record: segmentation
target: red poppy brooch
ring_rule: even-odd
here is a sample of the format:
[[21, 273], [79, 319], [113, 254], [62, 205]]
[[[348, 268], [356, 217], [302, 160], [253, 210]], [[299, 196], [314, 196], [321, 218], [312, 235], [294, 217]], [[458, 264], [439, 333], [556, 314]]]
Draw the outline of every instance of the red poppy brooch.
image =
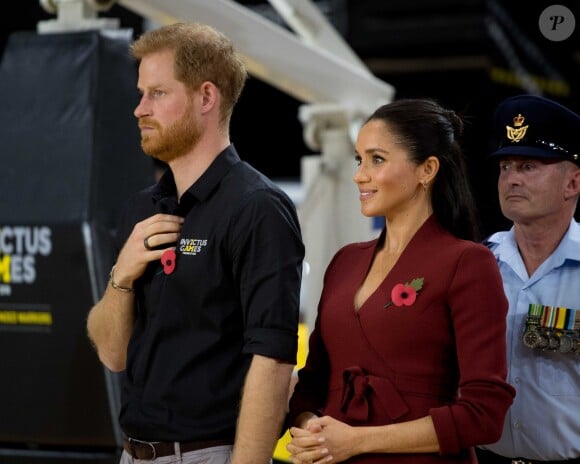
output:
[[421, 278], [415, 278], [410, 282], [404, 283], [406, 284], [400, 283], [396, 284], [391, 291], [391, 300], [383, 306], [385, 309], [392, 305], [399, 307], [412, 305], [415, 301], [418, 293], [423, 287], [424, 278], [420, 277]]
[[163, 270], [166, 275], [173, 273], [176, 263], [176, 253], [173, 249], [169, 249], [163, 253], [161, 258], [161, 262], [163, 266]]

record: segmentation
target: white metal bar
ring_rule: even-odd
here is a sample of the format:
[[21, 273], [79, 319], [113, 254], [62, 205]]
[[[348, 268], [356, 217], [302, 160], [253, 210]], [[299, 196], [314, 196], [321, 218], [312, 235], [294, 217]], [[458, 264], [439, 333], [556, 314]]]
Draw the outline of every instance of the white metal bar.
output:
[[390, 102], [394, 94], [393, 87], [349, 62], [326, 50], [304, 43], [296, 35], [250, 10], [232, 1], [225, 0], [120, 0], [119, 4], [128, 9], [161, 25], [181, 21], [197, 21], [210, 25], [223, 32], [234, 41], [236, 47], [245, 60], [249, 71], [253, 75], [301, 101], [309, 103], [339, 103], [352, 111], [369, 114], [381, 104]]
[[310, 0], [268, 0], [271, 5], [276, 9], [278, 13], [295, 32], [306, 42], [315, 47], [320, 47], [351, 63], [353, 66], [357, 67], [366, 74], [371, 74], [368, 68], [358, 56], [315, 4]]

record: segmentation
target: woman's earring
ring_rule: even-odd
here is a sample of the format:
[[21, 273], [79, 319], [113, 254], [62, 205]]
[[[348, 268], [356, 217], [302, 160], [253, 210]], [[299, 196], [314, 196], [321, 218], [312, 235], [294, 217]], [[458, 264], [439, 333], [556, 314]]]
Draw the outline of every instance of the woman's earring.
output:
[[424, 181], [422, 183], [424, 191], [427, 191], [427, 188], [428, 182]]

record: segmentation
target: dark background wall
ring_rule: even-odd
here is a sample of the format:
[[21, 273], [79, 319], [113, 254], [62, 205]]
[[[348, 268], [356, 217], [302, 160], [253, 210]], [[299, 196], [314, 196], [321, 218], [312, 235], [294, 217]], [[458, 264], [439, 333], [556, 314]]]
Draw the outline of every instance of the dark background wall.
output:
[[[485, 233], [508, 226], [499, 213], [495, 187], [495, 170], [484, 161], [488, 151], [489, 127], [494, 108], [504, 97], [534, 91], [580, 111], [579, 87], [580, 83], [580, 8], [577, 0], [560, 0], [556, 3], [567, 7], [575, 14], [576, 30], [567, 40], [557, 42], [549, 40], [541, 34], [538, 23], [541, 12], [555, 1], [529, 0], [524, 3], [516, 0], [328, 0], [315, 1], [347, 41], [376, 75], [396, 88], [396, 98], [425, 96], [434, 98], [464, 116], [466, 124], [463, 142]], [[242, 157], [273, 178], [298, 180], [300, 175], [300, 157], [311, 153], [302, 139], [302, 127], [297, 117], [300, 102], [255, 78], [251, 78], [235, 112], [232, 124], [232, 137]], [[35, 30], [38, 20], [53, 18], [42, 9], [36, 0], [22, 0], [0, 19], [0, 48], [11, 32], [19, 30]], [[143, 27], [142, 18], [116, 5], [101, 15], [120, 18], [122, 27], [129, 27], [139, 34]], [[280, 19], [266, 1], [245, 0], [239, 2], [281, 24]], [[532, 87], [525, 85], [525, 79], [532, 83]]]

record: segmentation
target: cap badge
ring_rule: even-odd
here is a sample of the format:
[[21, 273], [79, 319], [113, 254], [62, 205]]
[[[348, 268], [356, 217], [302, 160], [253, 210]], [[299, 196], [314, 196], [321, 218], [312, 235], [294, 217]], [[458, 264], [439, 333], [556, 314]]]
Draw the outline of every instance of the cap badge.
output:
[[506, 126], [507, 138], [513, 142], [519, 142], [524, 138], [526, 133], [529, 126], [523, 126], [525, 119], [521, 114], [519, 114], [513, 118], [513, 123], [514, 127]]

